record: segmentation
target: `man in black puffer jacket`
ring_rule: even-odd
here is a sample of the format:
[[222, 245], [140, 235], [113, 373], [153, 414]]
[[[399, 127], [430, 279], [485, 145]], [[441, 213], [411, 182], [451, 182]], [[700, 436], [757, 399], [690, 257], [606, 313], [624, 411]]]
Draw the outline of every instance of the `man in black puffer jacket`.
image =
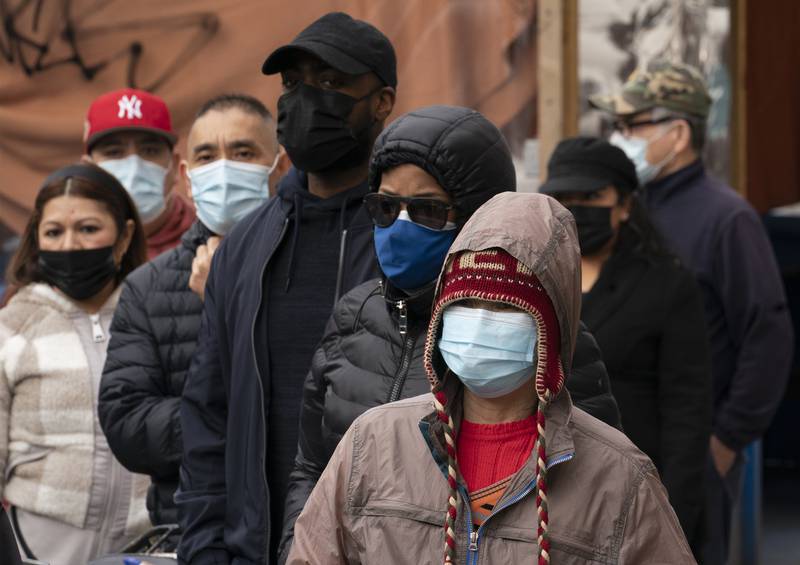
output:
[[[177, 487], [182, 448], [179, 406], [185, 377], [196, 347], [203, 305], [201, 298], [189, 288], [195, 258], [205, 256], [208, 263], [216, 236], [224, 236], [230, 224], [265, 201], [278, 152], [274, 121], [262, 103], [246, 95], [233, 94], [217, 97], [207, 102], [200, 110], [188, 138], [188, 161], [181, 167], [190, 180], [199, 218], [184, 235], [178, 247], [163, 254], [136, 270], [126, 279], [111, 328], [112, 334], [101, 384], [98, 410], [101, 424], [111, 449], [120, 462], [131, 471], [150, 475], [153, 481], [146, 500], [151, 520], [155, 525], [177, 523], [178, 517], [173, 497]], [[224, 194], [225, 203], [216, 202]], [[229, 140], [236, 146], [225, 146]]]
[[[294, 523], [342, 436], [357, 417], [371, 407], [429, 392], [430, 388], [422, 362], [424, 343], [440, 262], [431, 271], [434, 276], [421, 287], [409, 292], [399, 289], [388, 276], [364, 283], [343, 296], [333, 313], [305, 383], [298, 451], [287, 497], [284, 529], [280, 550], [280, 563], [285, 562], [292, 544]], [[410, 164], [420, 168], [449, 195], [454, 210], [453, 219], [457, 230], [484, 203], [499, 192], [515, 190], [516, 176], [509, 149], [499, 130], [478, 112], [464, 108], [445, 106], [434, 106], [414, 111], [399, 118], [388, 127], [376, 141], [370, 165], [370, 190], [375, 193], [382, 185], [382, 175], [393, 168]], [[572, 367], [568, 375], [567, 385], [577, 406], [613, 426], [620, 427], [620, 417], [598, 346], [586, 328], [581, 326]]]

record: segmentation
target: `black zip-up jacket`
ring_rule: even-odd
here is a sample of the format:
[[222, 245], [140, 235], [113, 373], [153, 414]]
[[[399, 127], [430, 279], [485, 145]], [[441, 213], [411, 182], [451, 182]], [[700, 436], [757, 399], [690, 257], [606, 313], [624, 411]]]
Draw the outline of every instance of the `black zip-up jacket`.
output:
[[[289, 236], [294, 200], [275, 197], [236, 225], [215, 253], [205, 292], [205, 301], [198, 346], [185, 384], [181, 407], [184, 450], [179, 489], [176, 497], [183, 534], [178, 553], [180, 562], [194, 565], [219, 564], [254, 565], [268, 563], [269, 533], [269, 492], [265, 475], [268, 409], [265, 405], [265, 391], [269, 391], [270, 377], [266, 330], [266, 324], [259, 322], [267, 313], [269, 302], [263, 299], [264, 276], [276, 247]], [[375, 276], [375, 267], [371, 221], [363, 210], [342, 230], [339, 260], [339, 286], [343, 292]], [[305, 174], [292, 169], [280, 184], [291, 183], [307, 186]], [[352, 191], [367, 193], [365, 183]]]
[[698, 556], [703, 540], [704, 485], [711, 428], [711, 363], [701, 295], [692, 274], [681, 266], [673, 256], [635, 249], [634, 241], [622, 238], [605, 264], [594, 286], [583, 298], [581, 316], [600, 346], [620, 410], [624, 429], [633, 443], [654, 461], [691, 548]]
[[780, 403], [789, 377], [794, 345], [793, 332], [782, 281], [771, 246], [760, 218], [749, 204], [730, 188], [707, 176], [702, 161], [698, 161], [645, 187], [645, 203], [652, 219], [685, 266], [695, 274], [703, 295], [712, 356], [714, 409], [713, 416], [713, 433], [729, 448], [739, 450], [763, 435]]
[[180, 245], [140, 267], [127, 277], [111, 325], [111, 337], [100, 387], [98, 410], [99, 419], [112, 452], [129, 471], [151, 475], [153, 481], [146, 500], [151, 521], [157, 525], [177, 522], [177, 510], [173, 498], [177, 486], [182, 450], [179, 405], [185, 378], [196, 346], [203, 303], [188, 285], [192, 263], [198, 246], [205, 244], [212, 233], [198, 220], [183, 236]]

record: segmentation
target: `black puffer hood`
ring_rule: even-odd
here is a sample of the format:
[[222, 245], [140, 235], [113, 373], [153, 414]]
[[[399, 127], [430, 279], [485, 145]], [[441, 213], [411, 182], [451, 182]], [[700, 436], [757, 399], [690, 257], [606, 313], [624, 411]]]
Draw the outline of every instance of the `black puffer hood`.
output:
[[369, 184], [371, 192], [377, 191], [381, 183], [382, 172], [402, 164], [414, 164], [426, 171], [451, 195], [457, 207], [457, 221], [460, 226], [484, 203], [498, 193], [516, 190], [516, 175], [509, 147], [498, 128], [477, 111], [462, 107], [438, 105], [415, 110], [398, 118], [384, 130], [375, 143], [370, 163]]

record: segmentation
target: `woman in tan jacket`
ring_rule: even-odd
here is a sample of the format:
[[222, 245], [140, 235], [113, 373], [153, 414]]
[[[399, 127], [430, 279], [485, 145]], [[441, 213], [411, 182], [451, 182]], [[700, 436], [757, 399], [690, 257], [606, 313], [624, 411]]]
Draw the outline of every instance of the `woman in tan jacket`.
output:
[[426, 343], [425, 364], [433, 393], [374, 408], [356, 420], [342, 440], [298, 520], [288, 563], [403, 563], [516, 564], [641, 563], [688, 564], [695, 563], [653, 464], [623, 434], [574, 407], [564, 385], [566, 367], [570, 367], [580, 312], [580, 257], [575, 225], [570, 213], [553, 199], [542, 195], [506, 193], [494, 197], [473, 215], [452, 246], [439, 281]]
[[0, 312], [0, 496], [10, 504], [11, 514], [22, 548], [26, 555], [53, 565], [77, 565], [121, 547], [149, 526], [144, 501], [149, 478], [128, 473], [111, 455], [96, 415], [97, 396], [109, 335], [109, 327], [123, 278], [145, 260], [145, 242], [142, 227], [131, 198], [115, 178], [95, 165], [81, 164], [61, 168], [46, 180], [36, 199], [33, 213], [9, 270], [11, 282], [21, 288]]

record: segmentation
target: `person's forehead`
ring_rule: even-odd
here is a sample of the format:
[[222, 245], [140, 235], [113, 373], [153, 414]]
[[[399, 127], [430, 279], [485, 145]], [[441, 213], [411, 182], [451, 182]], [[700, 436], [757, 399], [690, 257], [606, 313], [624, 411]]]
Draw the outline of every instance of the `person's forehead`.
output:
[[113, 145], [126, 145], [132, 142], [137, 145], [144, 144], [163, 144], [169, 148], [169, 143], [161, 136], [155, 133], [137, 130], [123, 130], [110, 133], [96, 142], [95, 147], [99, 147]]
[[225, 143], [234, 139], [248, 138], [256, 142], [267, 142], [273, 134], [268, 121], [256, 114], [237, 107], [211, 110], [196, 120], [191, 129], [188, 139], [188, 144], [190, 149], [202, 144], [218, 145], [220, 142]]
[[50, 221], [69, 220], [74, 220], [84, 218], [89, 216], [101, 219], [109, 215], [108, 211], [103, 203], [93, 199], [75, 195], [62, 195], [51, 199], [45, 205], [43, 209], [42, 222]]

